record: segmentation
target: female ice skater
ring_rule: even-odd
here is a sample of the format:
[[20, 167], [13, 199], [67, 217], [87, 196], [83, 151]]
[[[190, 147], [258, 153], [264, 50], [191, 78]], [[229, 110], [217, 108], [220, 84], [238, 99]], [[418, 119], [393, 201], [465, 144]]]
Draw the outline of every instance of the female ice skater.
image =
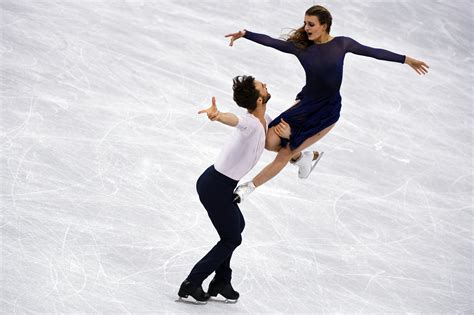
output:
[[[297, 95], [295, 104], [271, 122], [266, 141], [266, 149], [278, 152], [277, 157], [249, 182], [241, 185], [235, 190], [237, 202], [243, 201], [255, 188], [263, 184], [272, 178], [282, 170], [290, 160], [299, 167], [299, 178], [306, 178], [312, 169], [313, 152], [301, 152], [312, 145], [326, 135], [334, 126], [340, 117], [341, 103], [340, 87], [342, 82], [344, 57], [347, 52], [383, 60], [407, 64], [419, 74], [427, 74], [428, 65], [421, 61], [385, 50], [368, 47], [360, 44], [351, 38], [342, 36], [331, 37], [330, 32], [332, 21], [331, 13], [322, 6], [317, 5], [311, 7], [305, 12], [304, 25], [291, 33], [286, 41], [275, 39], [265, 35], [243, 30], [225, 36], [230, 38], [230, 46], [238, 39], [242, 37], [255, 42], [296, 56], [304, 68], [306, 75], [306, 84]], [[291, 126], [291, 136], [290, 140], [283, 139], [275, 132], [275, 128], [283, 118]]]
[[[240, 295], [232, 287], [230, 262], [233, 252], [241, 243], [242, 239], [241, 234], [246, 223], [239, 208], [233, 201], [233, 192], [239, 180], [253, 168], [263, 153], [268, 125], [271, 120], [269, 116], [265, 114], [267, 102], [272, 95], [267, 91], [266, 85], [250, 76], [240, 76], [233, 79], [233, 98], [237, 105], [247, 109], [247, 114], [239, 117], [231, 113], [222, 113], [218, 111], [214, 97], [212, 101], [212, 106], [207, 109], [199, 111], [199, 115], [205, 112], [211, 121], [217, 121], [230, 126], [237, 127], [233, 137], [221, 151], [215, 163], [205, 170], [198, 180], [196, 186], [199, 197], [220, 237], [220, 241], [195, 265], [181, 286], [178, 293], [180, 299], [192, 296], [197, 303], [205, 303], [212, 296], [222, 295], [227, 301], [236, 302]], [[210, 283], [207, 294], [202, 290], [202, 282], [215, 270], [215, 277]], [[282, 137], [289, 137], [290, 131], [287, 125], [281, 123], [278, 128]]]

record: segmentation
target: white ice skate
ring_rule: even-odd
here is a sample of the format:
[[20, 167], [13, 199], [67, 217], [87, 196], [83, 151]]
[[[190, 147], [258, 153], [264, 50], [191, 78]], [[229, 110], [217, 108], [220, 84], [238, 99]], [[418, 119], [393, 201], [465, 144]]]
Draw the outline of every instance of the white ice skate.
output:
[[235, 190], [233, 196], [233, 202], [236, 203], [240, 203], [244, 201], [250, 193], [252, 193], [255, 189], [256, 188], [252, 181], [250, 181], [238, 186]]
[[293, 160], [291, 163], [299, 167], [298, 173], [298, 177], [302, 179], [307, 179], [321, 158], [324, 153], [324, 152], [319, 153], [316, 151], [304, 151], [298, 160], [293, 162]]

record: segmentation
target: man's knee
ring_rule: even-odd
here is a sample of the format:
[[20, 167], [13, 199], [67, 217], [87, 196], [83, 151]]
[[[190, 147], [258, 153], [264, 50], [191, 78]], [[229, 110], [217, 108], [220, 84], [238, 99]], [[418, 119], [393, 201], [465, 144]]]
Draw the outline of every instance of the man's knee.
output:
[[226, 238], [222, 240], [224, 244], [233, 250], [234, 249], [238, 247], [242, 242], [242, 237], [240, 233], [238, 236], [235, 236], [230, 238]]
[[236, 236], [232, 241], [232, 244], [236, 247], [240, 246], [242, 242], [242, 237], [240, 233], [237, 238]]

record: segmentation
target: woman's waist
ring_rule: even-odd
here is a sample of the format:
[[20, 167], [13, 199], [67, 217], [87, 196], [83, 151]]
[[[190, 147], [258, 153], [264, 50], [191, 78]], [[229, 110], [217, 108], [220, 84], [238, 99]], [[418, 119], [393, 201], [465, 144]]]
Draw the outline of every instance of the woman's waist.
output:
[[306, 87], [297, 95], [296, 99], [298, 99], [301, 101], [307, 101], [327, 103], [334, 103], [341, 102], [342, 99], [339, 90], [335, 91], [322, 91], [314, 89], [309, 88], [311, 87]]

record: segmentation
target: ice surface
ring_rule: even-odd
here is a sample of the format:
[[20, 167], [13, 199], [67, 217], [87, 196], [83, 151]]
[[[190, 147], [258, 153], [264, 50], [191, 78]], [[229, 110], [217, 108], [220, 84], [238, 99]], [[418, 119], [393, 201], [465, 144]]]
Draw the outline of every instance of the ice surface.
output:
[[[232, 76], [248, 73], [265, 82], [273, 96], [267, 112], [274, 117], [290, 106], [304, 83], [304, 72], [294, 57], [242, 39], [231, 48], [223, 35], [244, 28], [277, 37], [302, 24], [304, 11], [315, 1], [49, 1], [1, 0], [1, 10], [1, 193], [1, 313], [60, 313], [83, 312], [118, 313], [160, 312], [177, 313], [290, 313], [473, 312], [472, 264], [473, 242], [473, 106], [472, 1], [324, 1], [334, 18], [331, 34], [349, 36], [366, 45], [384, 48], [426, 61], [431, 66], [428, 76], [418, 76], [409, 66], [352, 55], [346, 57], [342, 91], [343, 102], [342, 117], [334, 129], [312, 148], [327, 152], [308, 180], [298, 180], [296, 168], [290, 165], [255, 193], [241, 207], [247, 222], [242, 244], [236, 251], [232, 262], [234, 286], [242, 295], [235, 306], [215, 302], [202, 306], [176, 303], [178, 288], [196, 261], [219, 239], [195, 193], [195, 183], [201, 172], [211, 164], [233, 130], [196, 113], [210, 104], [211, 96], [216, 96], [220, 110], [244, 113], [231, 101]], [[275, 157], [266, 151], [259, 163], [245, 179], [249, 179]]]

